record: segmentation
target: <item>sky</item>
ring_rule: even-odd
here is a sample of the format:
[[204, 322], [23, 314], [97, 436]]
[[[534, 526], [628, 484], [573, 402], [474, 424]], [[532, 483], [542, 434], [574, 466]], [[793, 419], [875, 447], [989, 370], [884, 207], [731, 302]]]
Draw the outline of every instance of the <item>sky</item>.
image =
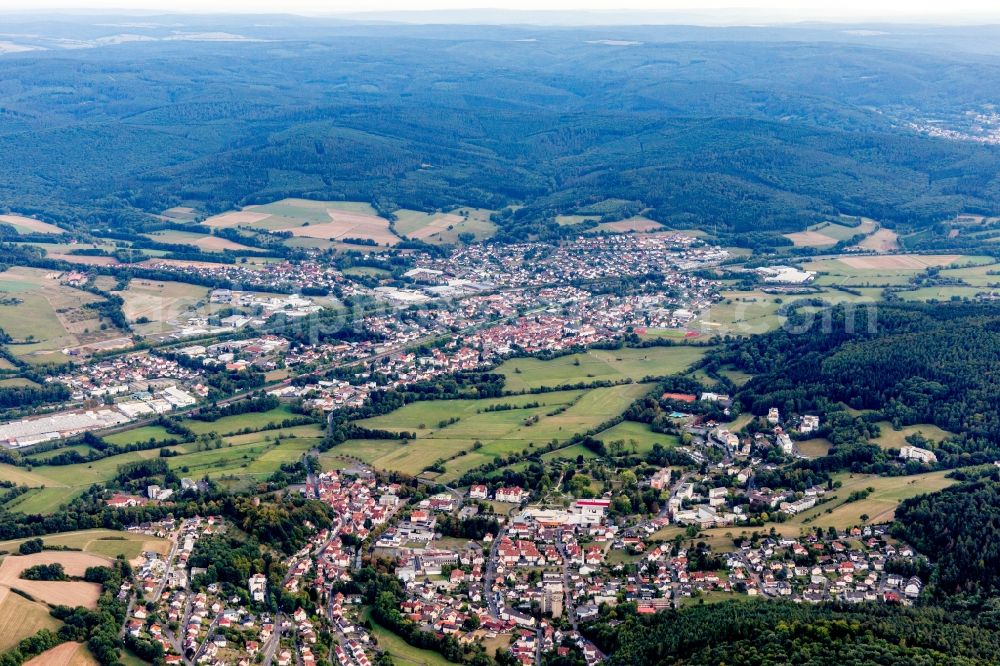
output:
[[827, 19], [834, 20], [914, 19], [931, 20], [938, 18], [975, 21], [990, 16], [1000, 19], [1000, 2], [985, 0], [523, 0], [0, 0], [0, 11], [63, 10], [119, 10], [212, 13], [291, 13], [312, 15], [370, 12], [488, 9], [525, 11], [596, 12], [619, 14], [624, 11], [677, 13], [683, 15], [710, 14], [739, 18], [740, 22], [753, 21], [756, 16], [762, 21]]

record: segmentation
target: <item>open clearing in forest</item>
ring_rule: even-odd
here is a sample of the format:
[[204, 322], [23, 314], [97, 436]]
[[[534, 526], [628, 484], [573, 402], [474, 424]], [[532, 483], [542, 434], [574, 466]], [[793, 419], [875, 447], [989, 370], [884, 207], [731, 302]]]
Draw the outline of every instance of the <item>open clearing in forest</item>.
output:
[[880, 435], [871, 441], [883, 449], [894, 448], [898, 449], [908, 444], [906, 438], [911, 435], [918, 434], [929, 440], [938, 443], [955, 435], [932, 424], [919, 424], [904, 426], [899, 430], [895, 430], [889, 421], [881, 421], [877, 423], [880, 430]]

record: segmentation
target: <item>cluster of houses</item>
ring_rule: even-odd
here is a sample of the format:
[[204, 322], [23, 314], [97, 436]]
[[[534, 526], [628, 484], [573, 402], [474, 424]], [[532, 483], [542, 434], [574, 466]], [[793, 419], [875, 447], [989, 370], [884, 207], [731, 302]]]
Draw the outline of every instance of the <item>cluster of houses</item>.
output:
[[445, 259], [422, 257], [417, 262], [419, 267], [443, 271], [443, 275], [463, 278], [473, 282], [499, 285], [504, 287], [546, 284], [655, 274], [663, 274], [718, 264], [730, 255], [722, 248], [709, 246], [690, 236], [678, 233], [652, 235], [582, 236], [554, 247], [543, 243], [471, 245], [458, 249]]
[[272, 335], [266, 335], [247, 339], [231, 340], [206, 346], [202, 345], [192, 345], [181, 348], [177, 353], [191, 359], [197, 360], [206, 368], [224, 368], [228, 371], [241, 371], [251, 369], [265, 372], [277, 368], [282, 361], [283, 354], [289, 347], [289, 341], [283, 337]]

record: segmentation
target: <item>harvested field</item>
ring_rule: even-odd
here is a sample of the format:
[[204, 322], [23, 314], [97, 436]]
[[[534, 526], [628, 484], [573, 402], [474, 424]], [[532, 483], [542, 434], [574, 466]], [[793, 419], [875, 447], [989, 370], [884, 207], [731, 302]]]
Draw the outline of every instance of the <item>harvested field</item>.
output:
[[67, 551], [43, 551], [43, 552], [25, 556], [7, 556], [0, 565], [0, 587], [16, 588], [25, 592], [36, 599], [52, 605], [84, 606], [88, 608], [95, 608], [101, 591], [100, 584], [75, 581], [37, 581], [20, 579], [19, 575], [24, 569], [40, 564], [61, 563], [69, 576], [83, 576], [87, 567], [108, 565], [109, 559], [88, 553]]
[[192, 232], [179, 231], [171, 229], [171, 230], [150, 233], [145, 235], [150, 239], [164, 243], [189, 245], [207, 252], [217, 252], [226, 250], [239, 251], [253, 251], [254, 248], [217, 236]]
[[883, 228], [878, 230], [861, 241], [857, 246], [863, 249], [879, 252], [890, 252], [899, 250], [898, 237], [895, 231]]
[[397, 219], [393, 226], [396, 232], [407, 237], [419, 239], [429, 243], [455, 243], [462, 242], [459, 236], [470, 233], [477, 240], [483, 240], [492, 236], [496, 231], [496, 227], [490, 219], [494, 211], [488, 209], [470, 208], [460, 208], [446, 213], [424, 213], [417, 211], [402, 209], [395, 212]]
[[47, 256], [53, 259], [66, 261], [70, 263], [89, 266], [105, 266], [118, 265], [118, 260], [110, 256], [97, 256], [77, 255], [61, 253], [49, 253]]
[[837, 241], [834, 239], [819, 232], [813, 231], [804, 231], [789, 234], [785, 234], [785, 237], [791, 240], [796, 247], [821, 247], [835, 245]]
[[388, 220], [377, 216], [361, 213], [331, 209], [326, 209], [331, 221], [322, 223], [274, 229], [278, 231], [288, 231], [294, 235], [320, 239], [333, 240], [345, 238], [361, 238], [370, 239], [381, 245], [394, 245], [401, 240], [390, 231]]
[[796, 247], [829, 247], [858, 235], [870, 233], [876, 229], [877, 225], [873, 220], [863, 219], [860, 224], [853, 226], [830, 221], [813, 225], [801, 232], [783, 234], [786, 238], [790, 239]]
[[184, 283], [135, 279], [131, 281], [127, 289], [122, 292], [116, 292], [124, 299], [123, 312], [131, 322], [143, 316], [150, 320], [150, 324], [144, 325], [145, 329], [156, 324], [157, 331], [141, 330], [145, 335], [154, 332], [164, 332], [170, 328], [165, 326], [166, 323], [187, 313], [191, 316], [197, 303], [205, 300], [208, 292], [207, 288]]
[[59, 227], [39, 220], [18, 215], [8, 214], [4, 214], [0, 216], [0, 222], [14, 227], [19, 233], [25, 233], [61, 234], [66, 232]]
[[11, 592], [8, 588], [0, 587], [0, 652], [10, 649], [22, 639], [34, 634], [41, 629], [57, 630], [61, 623], [51, 616], [47, 607], [42, 604], [28, 600], [22, 596]]
[[85, 650], [85, 645], [75, 642], [65, 642], [49, 650], [26, 662], [24, 666], [83, 666], [88, 663], [94, 663], [93, 658], [86, 662], [78, 661], [78, 653]]
[[664, 228], [660, 223], [641, 216], [631, 218], [614, 222], [603, 223], [596, 227], [593, 232], [625, 233], [632, 232], [649, 232], [662, 230]]
[[194, 220], [197, 216], [197, 211], [193, 208], [189, 207], [177, 206], [164, 210], [161, 214], [161, 216], [172, 219], [186, 222]]
[[449, 226], [460, 224], [463, 220], [463, 217], [453, 214], [441, 214], [432, 217], [423, 227], [408, 234], [411, 238], [422, 239], [439, 232], [447, 230]]
[[860, 269], [889, 269], [922, 270], [929, 267], [942, 266], [947, 266], [958, 260], [962, 255], [895, 255], [873, 256], [842, 256], [838, 260], [850, 267]]
[[243, 211], [233, 211], [210, 217], [203, 223], [208, 226], [225, 228], [229, 227], [253, 225], [263, 221], [271, 217], [271, 213], [263, 213], [247, 210]]

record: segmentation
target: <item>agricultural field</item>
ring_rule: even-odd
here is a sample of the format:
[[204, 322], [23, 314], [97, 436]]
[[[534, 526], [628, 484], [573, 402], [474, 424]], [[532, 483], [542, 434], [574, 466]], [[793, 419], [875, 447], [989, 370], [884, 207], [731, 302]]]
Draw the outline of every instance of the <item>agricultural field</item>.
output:
[[[881, 299], [881, 290], [876, 288], [854, 289], [862, 293], [858, 295], [830, 288], [815, 293], [799, 294], [771, 294], [760, 290], [746, 291], [723, 291], [722, 296], [726, 299], [719, 303], [714, 304], [689, 325], [689, 329], [695, 330], [707, 335], [748, 335], [762, 333], [777, 329], [785, 322], [786, 317], [778, 313], [782, 306], [793, 303], [798, 300], [818, 298], [832, 305], [846, 302], [859, 303], [874, 302]], [[807, 312], [811, 309], [802, 307], [799, 312]]]
[[428, 243], [449, 244], [459, 243], [459, 234], [472, 233], [476, 241], [491, 238], [497, 229], [489, 219], [494, 211], [486, 209], [468, 208], [459, 208], [449, 212], [429, 213], [405, 209], [395, 211], [396, 220], [393, 225], [397, 233], [408, 238], [421, 240]]
[[822, 285], [865, 286], [895, 286], [907, 284], [911, 278], [930, 267], [946, 268], [954, 265], [994, 263], [992, 258], [977, 256], [966, 256], [954, 254], [922, 255], [889, 254], [876, 256], [848, 255], [817, 259], [803, 264], [803, 270], [822, 272], [816, 279], [816, 284]]
[[661, 376], [683, 372], [707, 352], [708, 347], [685, 346], [681, 345], [670, 347], [627, 348], [615, 350], [601, 350], [593, 349], [582, 353], [563, 356], [550, 360], [540, 360], [532, 358], [509, 359], [494, 371], [506, 376], [505, 389], [516, 392], [536, 387], [548, 387], [597, 381], [617, 381], [625, 379], [640, 380], [648, 376]]
[[891, 229], [881, 228], [868, 236], [857, 245], [860, 249], [884, 253], [898, 251], [900, 248], [897, 233]]
[[38, 248], [44, 250], [47, 256], [54, 257], [65, 255], [74, 250], [102, 250], [110, 252], [116, 249], [115, 245], [109, 242], [101, 243], [50, 243], [30, 242], [28, 243], [20, 243], [20, 245], [28, 246]]
[[290, 232], [293, 236], [332, 241], [348, 238], [369, 239], [382, 246], [395, 245], [400, 239], [391, 231], [388, 220], [379, 216], [369, 204], [361, 202], [315, 201], [300, 199], [285, 199], [269, 204], [245, 207], [242, 211], [233, 211], [209, 218], [204, 224], [208, 226], [225, 228], [238, 227]]
[[921, 434], [924, 438], [938, 443], [954, 435], [953, 434], [934, 425], [924, 424], [905, 426], [898, 430], [894, 430], [888, 421], [881, 421], [877, 423], [880, 430], [880, 435], [871, 441], [883, 449], [894, 448], [898, 449], [907, 444], [906, 437], [915, 434]]
[[746, 335], [764, 333], [778, 328], [786, 319], [777, 313], [783, 302], [787, 303], [793, 301], [794, 297], [770, 294], [759, 291], [743, 292], [742, 291], [722, 292], [726, 300], [715, 304], [701, 314], [689, 327], [710, 335], [724, 335], [729, 334]]
[[0, 388], [15, 387], [35, 387], [40, 385], [26, 378], [18, 377], [14, 377], [12, 378], [4, 379], [0, 380]]
[[598, 215], [558, 215], [556, 218], [556, 222], [561, 226], [570, 226], [583, 223], [584, 222], [590, 221], [599, 222], [600, 216]]
[[162, 231], [152, 232], [144, 235], [152, 240], [163, 243], [189, 245], [205, 252], [219, 252], [230, 250], [239, 252], [244, 251], [255, 252], [255, 248], [217, 236], [206, 234], [169, 229]]
[[[446, 482], [457, 478], [467, 471], [495, 458], [546, 445], [553, 440], [564, 441], [576, 433], [588, 430], [621, 413], [637, 398], [650, 389], [648, 385], [629, 384], [581, 391], [568, 391], [477, 400], [442, 400], [411, 403], [389, 414], [359, 421], [363, 427], [416, 433], [417, 437], [405, 443], [399, 440], [351, 440], [335, 447], [324, 456], [330, 461], [340, 455], [357, 458], [378, 468], [394, 470], [416, 475], [439, 459], [445, 459], [446, 472], [439, 479]], [[520, 408], [495, 411], [482, 411], [487, 407], [499, 404], [524, 405]], [[452, 417], [459, 417], [457, 423], [446, 423]]]
[[8, 225], [14, 228], [18, 233], [25, 234], [62, 234], [67, 232], [55, 225], [31, 218], [14, 214], [0, 214], [0, 224]]
[[99, 666], [97, 661], [85, 644], [70, 641], [62, 643], [25, 662], [25, 666]]
[[967, 286], [932, 286], [928, 287], [923, 287], [913, 290], [895, 292], [902, 300], [913, 301], [949, 301], [955, 299], [973, 299], [979, 294], [983, 292], [982, 288]]
[[670, 435], [654, 432], [649, 424], [630, 421], [624, 421], [596, 435], [595, 438], [601, 440], [606, 446], [612, 441], [623, 441], [625, 446], [625, 452], [643, 455], [651, 451], [655, 443], [659, 443], [666, 448], [679, 444], [679, 438], [675, 435]]
[[15, 340], [8, 347], [14, 355], [31, 363], [62, 362], [68, 359], [60, 350], [92, 344], [101, 344], [122, 334], [115, 329], [101, 330], [101, 322], [95, 311], [84, 306], [102, 299], [92, 294], [59, 283], [59, 272], [23, 267], [13, 267], [0, 273], [0, 326]]
[[288, 418], [295, 416], [287, 406], [280, 406], [266, 412], [254, 412], [224, 417], [214, 421], [204, 421], [193, 419], [184, 419], [184, 425], [191, 429], [196, 435], [214, 432], [221, 435], [234, 434], [244, 429], [259, 430], [271, 424], [276, 424]]
[[807, 230], [800, 232], [785, 234], [785, 237], [791, 240], [795, 247], [831, 247], [839, 242], [849, 239], [859, 234], [868, 234], [874, 231], [877, 227], [876, 223], [870, 220], [863, 220], [860, 225], [854, 227], [830, 221], [810, 226]]
[[991, 288], [1000, 286], [1000, 274], [990, 274], [993, 273], [1000, 273], [1000, 264], [994, 263], [984, 263], [979, 265], [959, 268], [941, 270], [939, 274], [941, 278], [961, 280], [972, 287]]
[[[322, 431], [317, 423], [283, 429], [267, 430], [223, 437], [219, 448], [207, 449], [195, 442], [166, 447], [179, 454], [166, 459], [170, 467], [183, 476], [200, 477], [206, 475], [215, 479], [225, 476], [232, 480], [251, 482], [262, 480], [278, 470], [281, 464], [295, 461], [321, 441]], [[90, 485], [107, 481], [114, 477], [121, 464], [160, 457], [158, 448], [111, 456], [92, 462], [69, 465], [53, 465], [35, 464], [30, 468], [0, 464], [0, 480], [9, 480], [33, 488], [28, 493], [13, 500], [6, 508], [24, 513], [52, 513], [61, 505], [80, 495]], [[268, 412], [239, 415], [212, 422], [184, 421], [199, 433], [217, 432], [225, 436], [247, 428], [261, 428], [281, 421], [291, 415], [284, 406]], [[129, 432], [140, 432], [144, 441], [151, 432], [141, 427], [135, 431], [127, 431], [111, 436], [129, 442]], [[279, 435], [286, 439], [276, 442]]]
[[[145, 535], [107, 529], [91, 529], [45, 535], [42, 540], [48, 545], [69, 547], [111, 558], [116, 557], [120, 554], [131, 560], [135, 558], [141, 551], [152, 551], [167, 555], [171, 543], [167, 540]], [[15, 552], [25, 538], [0, 542], [0, 551]]]
[[56, 512], [61, 506], [83, 494], [85, 487], [73, 488], [68, 488], [64, 486], [55, 486], [53, 487], [40, 487], [32, 488], [25, 493], [4, 504], [3, 508], [9, 511], [30, 515], [40, 514], [44, 515]]
[[[135, 428], [104, 436], [103, 439], [110, 444], [118, 446], [128, 445], [148, 441], [151, 439], [161, 441], [175, 439], [175, 437], [169, 433], [162, 426], [154, 425]], [[67, 450], [66, 448], [51, 452], [54, 455]]]
[[0, 587], [0, 653], [12, 648], [22, 639], [37, 633], [40, 629], [58, 630], [61, 623], [49, 614], [49, 609], [43, 604], [31, 601], [18, 594], [12, 592], [6, 587]]
[[183, 222], [192, 222], [197, 218], [198, 213], [194, 208], [182, 206], [175, 206], [161, 212], [161, 216], [168, 219]]
[[25, 592], [41, 602], [55, 605], [59, 604], [95, 608], [101, 589], [99, 584], [80, 581], [41, 581], [20, 579], [19, 575], [26, 568], [40, 564], [62, 563], [67, 575], [82, 577], [87, 567], [96, 566], [106, 566], [110, 559], [90, 553], [71, 551], [44, 551], [30, 555], [21, 556], [7, 555], [0, 564], [0, 588], [16, 588]]
[[626, 233], [633, 232], [646, 233], [664, 230], [664, 226], [660, 223], [642, 216], [636, 216], [624, 220], [602, 223], [593, 229], [588, 231], [588, 233]]
[[123, 311], [127, 319], [132, 323], [141, 318], [149, 319], [148, 323], [136, 324], [134, 327], [137, 333], [144, 336], [167, 334], [176, 329], [178, 324], [191, 317], [202, 314], [201, 309], [207, 302], [208, 288], [187, 283], [133, 279], [125, 291], [117, 292], [124, 300]]

